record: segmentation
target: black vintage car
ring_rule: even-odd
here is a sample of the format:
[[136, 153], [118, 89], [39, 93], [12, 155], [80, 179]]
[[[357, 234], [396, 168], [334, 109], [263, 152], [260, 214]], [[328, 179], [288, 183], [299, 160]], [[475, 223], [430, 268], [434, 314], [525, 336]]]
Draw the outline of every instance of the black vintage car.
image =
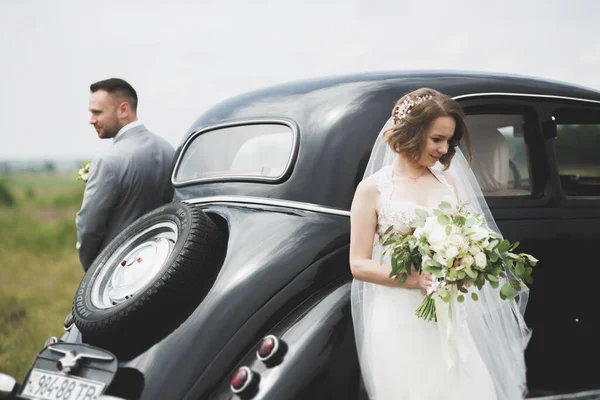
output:
[[504, 237], [521, 243], [521, 249], [540, 258], [525, 319], [534, 332], [526, 353], [530, 398], [560, 399], [600, 397], [600, 381], [597, 362], [600, 358], [600, 301], [594, 286], [600, 229], [600, 92], [572, 85], [522, 77], [473, 73], [414, 72], [364, 74], [291, 83], [241, 95], [208, 109], [185, 134], [173, 167], [174, 201], [135, 221], [100, 254], [79, 285], [62, 339], [52, 339], [38, 355], [22, 386], [2, 375], [0, 385], [15, 398], [75, 400], [113, 397], [129, 399], [364, 399], [356, 353], [350, 311], [349, 208], [374, 143], [397, 98], [423, 85], [453, 96], [463, 106], [473, 140], [473, 168]]

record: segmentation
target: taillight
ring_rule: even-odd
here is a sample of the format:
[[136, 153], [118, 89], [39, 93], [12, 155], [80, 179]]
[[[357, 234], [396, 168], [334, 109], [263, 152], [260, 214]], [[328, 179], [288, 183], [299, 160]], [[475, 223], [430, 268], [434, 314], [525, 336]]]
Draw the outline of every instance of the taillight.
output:
[[47, 339], [45, 343], [45, 347], [55, 344], [60, 340], [57, 337], [53, 336], [48, 339]]
[[240, 393], [244, 391], [250, 387], [253, 383], [254, 378], [254, 374], [247, 366], [242, 366], [235, 371], [231, 380], [230, 385], [231, 390], [235, 393]]
[[269, 367], [277, 365], [283, 361], [284, 356], [287, 351], [287, 346], [285, 342], [273, 335], [268, 335], [263, 338], [260, 342], [256, 351], [256, 355], [259, 360]]
[[278, 339], [273, 335], [268, 335], [262, 339], [258, 347], [257, 352], [257, 358], [262, 361], [265, 362], [274, 357], [278, 352], [280, 347], [280, 343]]

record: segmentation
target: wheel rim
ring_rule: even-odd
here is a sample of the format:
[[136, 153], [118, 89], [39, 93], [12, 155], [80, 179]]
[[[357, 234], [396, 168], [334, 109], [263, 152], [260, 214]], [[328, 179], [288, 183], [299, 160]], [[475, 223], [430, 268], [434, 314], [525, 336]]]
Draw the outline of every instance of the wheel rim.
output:
[[123, 243], [107, 261], [104, 265], [96, 270], [91, 292], [91, 301], [94, 307], [101, 309], [106, 309], [114, 307], [134, 297], [152, 282], [163, 270], [165, 262], [172, 254], [178, 235], [177, 225], [169, 220], [155, 224]]

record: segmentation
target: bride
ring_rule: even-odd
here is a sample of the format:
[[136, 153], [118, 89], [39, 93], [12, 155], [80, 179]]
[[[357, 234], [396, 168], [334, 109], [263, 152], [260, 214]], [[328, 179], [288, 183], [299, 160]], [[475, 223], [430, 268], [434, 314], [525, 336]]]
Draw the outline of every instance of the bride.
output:
[[513, 301], [501, 300], [497, 291], [486, 285], [479, 293], [479, 301], [437, 303], [438, 323], [417, 318], [415, 312], [433, 282], [433, 276], [414, 272], [401, 284], [389, 277], [391, 269], [389, 258], [380, 263], [381, 247], [377, 243], [377, 238], [391, 226], [398, 231], [407, 232], [410, 220], [415, 217], [415, 210], [435, 208], [442, 201], [467, 202], [471, 210], [485, 216], [489, 227], [499, 233], [474, 176], [458, 145], [462, 139], [470, 157], [470, 141], [462, 110], [454, 100], [432, 89], [422, 88], [407, 94], [398, 101], [392, 112], [392, 116], [377, 139], [363, 180], [356, 190], [351, 210], [350, 266], [354, 279], [352, 287], [352, 313], [358, 352], [363, 380], [370, 399], [383, 400], [410, 399], [418, 400], [441, 399], [515, 400], [524, 398], [526, 391], [524, 352], [530, 333], [523, 319], [528, 293], [526, 289]]

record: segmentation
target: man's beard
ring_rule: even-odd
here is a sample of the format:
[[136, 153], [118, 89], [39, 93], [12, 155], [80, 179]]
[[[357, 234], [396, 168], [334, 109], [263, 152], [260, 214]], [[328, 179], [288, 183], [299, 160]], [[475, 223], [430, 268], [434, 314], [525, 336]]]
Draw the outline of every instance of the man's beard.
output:
[[118, 124], [108, 129], [105, 128], [103, 137], [101, 138], [106, 139], [114, 138], [120, 130], [123, 127]]

